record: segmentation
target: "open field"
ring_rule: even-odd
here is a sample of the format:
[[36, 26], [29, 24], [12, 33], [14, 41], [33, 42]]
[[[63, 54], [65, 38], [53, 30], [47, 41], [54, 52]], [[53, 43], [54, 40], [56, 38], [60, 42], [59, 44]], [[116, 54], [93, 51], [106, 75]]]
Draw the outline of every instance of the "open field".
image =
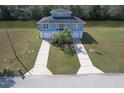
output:
[[80, 64], [78, 58], [76, 54], [72, 56], [72, 55], [67, 54], [64, 52], [59, 48], [51, 46], [50, 49], [48, 61], [47, 67], [51, 70], [53, 74], [75, 74], [78, 70], [80, 68]]
[[[23, 74], [32, 68], [34, 64], [35, 60], [36, 57], [40, 46], [41, 40], [38, 38], [39, 34], [37, 30], [33, 29], [9, 29], [7, 30], [9, 34], [10, 38], [11, 39], [14, 50], [13, 50], [11, 46], [11, 44], [8, 37], [7, 38], [7, 34], [4, 29], [0, 29], [0, 73], [3, 73], [3, 70], [9, 66], [9, 71], [15, 74], [15, 75], [19, 75], [22, 74], [18, 72], [17, 69], [17, 68], [21, 68], [21, 71]], [[15, 50], [17, 57], [15, 57], [14, 51]], [[30, 50], [35, 50], [31, 53], [29, 53]]]
[[[85, 33], [84, 33], [82, 41], [92, 61], [94, 65], [100, 69], [105, 72], [114, 73], [112, 72], [117, 73], [115, 72], [123, 73], [124, 71], [124, 22], [121, 21], [120, 23], [118, 22], [113, 21], [113, 22], [104, 22], [100, 24], [100, 22], [98, 25], [98, 22], [87, 22], [87, 24], [85, 28]], [[93, 42], [97, 43], [96, 44], [96, 53], [91, 53], [90, 54], [89, 49], [93, 47]], [[95, 24], [94, 26], [90, 24]]]

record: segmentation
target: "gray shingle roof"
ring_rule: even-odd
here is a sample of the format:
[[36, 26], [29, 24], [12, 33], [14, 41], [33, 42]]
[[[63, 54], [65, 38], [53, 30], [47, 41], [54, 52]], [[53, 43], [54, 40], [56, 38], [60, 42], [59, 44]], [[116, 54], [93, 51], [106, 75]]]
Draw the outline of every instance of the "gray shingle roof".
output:
[[84, 23], [85, 25], [85, 22], [79, 18], [78, 17], [64, 18], [55, 18], [51, 16], [47, 16], [49, 17], [45, 17], [41, 19], [38, 23], [38, 24], [45, 23]]

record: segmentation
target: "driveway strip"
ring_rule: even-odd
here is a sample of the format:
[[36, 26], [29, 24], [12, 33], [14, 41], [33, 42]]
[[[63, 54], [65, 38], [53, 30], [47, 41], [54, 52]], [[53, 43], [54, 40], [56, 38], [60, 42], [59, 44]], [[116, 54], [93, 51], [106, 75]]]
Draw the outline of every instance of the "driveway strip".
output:
[[76, 73], [79, 74], [91, 74], [100, 73], [104, 73], [104, 72], [95, 67], [92, 63], [83, 45], [80, 40], [81, 39], [73, 39], [73, 43], [76, 50], [77, 55], [81, 66], [78, 72]]
[[52, 73], [48, 70], [47, 65], [49, 53], [50, 44], [51, 40], [49, 39], [43, 39], [42, 42], [41, 46], [39, 50], [39, 53], [38, 53], [34, 67], [28, 72], [24, 75], [26, 76], [27, 75], [52, 75]]

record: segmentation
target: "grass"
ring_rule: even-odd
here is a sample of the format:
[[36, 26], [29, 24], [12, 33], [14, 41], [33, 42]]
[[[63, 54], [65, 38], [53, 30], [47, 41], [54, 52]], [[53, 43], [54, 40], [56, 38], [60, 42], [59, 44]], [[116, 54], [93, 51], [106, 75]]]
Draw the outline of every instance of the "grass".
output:
[[[105, 72], [110, 73], [123, 73], [124, 71], [124, 22], [120, 21], [112, 21], [108, 22], [108, 21], [103, 22], [93, 21], [90, 23], [91, 22], [87, 22], [85, 29], [85, 33], [84, 33], [82, 41], [91, 59], [93, 64], [98, 68]], [[89, 51], [90, 47], [91, 49], [94, 41], [96, 44], [96, 53], [90, 53]], [[94, 26], [90, 24], [95, 24]]]
[[76, 54], [72, 56], [73, 55], [68, 55], [70, 54], [66, 53], [59, 48], [52, 46], [51, 45], [49, 55], [48, 62], [47, 66], [50, 71], [52, 71], [53, 74], [75, 74], [78, 70], [80, 68], [80, 64], [78, 58]]
[[101, 21], [86, 21], [85, 27], [124, 27], [124, 22], [123, 21], [119, 21], [109, 20], [105, 20]]
[[[41, 41], [42, 40], [38, 39], [39, 34], [37, 30], [33, 29], [28, 29], [24, 30], [23, 28], [21, 29], [8, 29], [8, 32], [10, 36], [14, 48], [18, 57], [27, 69], [30, 70], [33, 66], [35, 62], [36, 57], [40, 46]], [[9, 70], [13, 72], [16, 75], [20, 75], [20, 74], [17, 70], [17, 68], [21, 68], [21, 70], [23, 74], [27, 72], [27, 71], [20, 63], [15, 56], [11, 46], [8, 38], [6, 34], [4, 29], [0, 29], [0, 73], [3, 73], [4, 69], [8, 66], [9, 66]], [[34, 50], [34, 52], [33, 53], [29, 53], [29, 50]], [[21, 23], [20, 26], [19, 25], [18, 23], [16, 27], [21, 27]], [[10, 23], [8, 24], [8, 21], [7, 23], [8, 25], [11, 25]], [[16, 21], [15, 23], [13, 22], [12, 24], [16, 24]]]
[[[86, 21], [84, 37], [82, 41], [83, 41], [85, 47], [94, 65], [103, 71], [112, 73], [112, 72], [116, 73], [117, 72], [124, 72], [124, 56], [123, 58], [124, 52], [124, 22], [122, 21]], [[36, 31], [37, 25], [36, 26], [37, 21], [4, 21], [6, 22], [0, 21], [0, 72], [2, 73], [6, 66], [10, 65], [10, 70], [14, 72], [16, 76], [21, 74], [17, 71], [18, 66], [19, 67], [21, 68], [23, 73], [26, 73], [26, 71], [23, 66], [22, 66], [14, 55], [11, 47], [5, 32], [4, 29], [4, 25], [5, 23], [7, 27], [15, 49], [19, 58], [28, 69], [30, 69], [33, 67], [38, 51], [41, 42], [40, 39], [35, 38], [40, 34]], [[63, 51], [61, 49], [57, 48], [51, 46], [50, 51], [48, 68], [50, 68], [54, 73], [55, 74], [59, 74], [59, 73], [64, 74], [71, 73], [69, 74], [76, 73], [80, 66], [78, 59], [76, 55], [72, 56], [67, 54]], [[92, 44], [94, 41], [97, 45], [96, 46], [96, 53], [90, 53], [88, 49], [92, 48]], [[29, 55], [28, 51], [33, 49], [35, 51]], [[18, 30], [16, 29], [12, 29], [14, 28], [18, 28]], [[34, 29], [29, 29], [29, 28], [33, 28]], [[24, 30], [24, 29], [28, 29], [29, 30]], [[10, 62], [12, 61], [13, 63]]]
[[7, 28], [24, 28], [22, 29], [26, 28], [28, 29], [31, 28], [35, 28], [36, 30], [37, 26], [37, 22], [39, 21], [0, 21], [0, 28], [3, 28], [6, 24]]
[[[7, 27], [8, 28], [35, 28], [36, 29], [37, 28], [37, 24], [38, 20], [34, 21], [0, 21], [0, 28], [3, 28], [5, 24]], [[120, 27], [124, 26], [124, 22], [122, 21], [115, 21], [107, 20], [109, 21], [103, 20], [105, 21], [86, 21], [86, 23], [85, 27]]]

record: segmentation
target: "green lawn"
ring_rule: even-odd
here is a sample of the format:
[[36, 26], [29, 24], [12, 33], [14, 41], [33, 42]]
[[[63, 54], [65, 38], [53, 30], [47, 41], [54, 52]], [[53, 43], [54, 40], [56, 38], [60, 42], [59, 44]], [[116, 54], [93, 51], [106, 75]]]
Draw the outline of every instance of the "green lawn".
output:
[[[36, 30], [38, 20], [34, 21], [0, 21], [0, 28], [3, 28], [6, 24], [7, 28], [35, 28]], [[122, 21], [109, 21], [111, 20], [107, 21], [106, 20], [104, 21], [86, 21], [85, 27], [120, 27], [124, 26], [124, 22]]]
[[101, 21], [86, 21], [85, 27], [124, 27], [124, 21], [115, 21], [113, 20], [114, 21], [110, 20], [106, 21], [108, 20], [105, 20]]
[[35, 28], [36, 30], [37, 26], [37, 22], [39, 21], [0, 21], [0, 28], [4, 28], [6, 26], [8, 28], [23, 28], [21, 29], [27, 28], [27, 29], [31, 28]]
[[[85, 47], [94, 65], [103, 71], [112, 73], [113, 72], [124, 72], [124, 26], [124, 22], [122, 21], [86, 21], [85, 30], [83, 41]], [[37, 24], [36, 26], [37, 21], [4, 21], [6, 22], [0, 21], [0, 72], [2, 73], [5, 68], [5, 67], [9, 65], [11, 71], [13, 71], [16, 75], [20, 75], [18, 71], [17, 70], [18, 67], [21, 67], [23, 73], [25, 73], [26, 69], [22, 66], [14, 55], [6, 34], [4, 30], [4, 24], [6, 24], [6, 26], [9, 30], [8, 31], [12, 40], [13, 45], [16, 51], [17, 55], [27, 69], [31, 69], [32, 68], [34, 63], [40, 46], [41, 40], [36, 38], [40, 35], [36, 29], [37, 28]], [[76, 55], [73, 56], [65, 54], [61, 49], [51, 47], [50, 50], [49, 60], [48, 69], [53, 68], [51, 69], [54, 73], [55, 74], [59, 74], [59, 73], [64, 74], [71, 73], [69, 74], [76, 73], [80, 66], [78, 59]], [[90, 53], [89, 50], [92, 46], [92, 42], [96, 42], [97, 44], [96, 49], [96, 53]], [[33, 50], [35, 51], [31, 54], [28, 53], [29, 50]], [[17, 28], [20, 30], [14, 29], [12, 28]], [[14, 63], [11, 63], [11, 59], [12, 61]], [[28, 29], [29, 30], [24, 30], [24, 29]]]
[[[13, 21], [12, 24], [11, 23], [12, 22], [7, 23], [9, 22], [5, 23], [8, 25], [12, 25], [13, 23], [14, 25], [9, 28], [16, 28], [17, 25], [17, 28], [21, 28], [19, 29], [8, 29], [8, 32], [10, 36], [12, 43], [17, 55], [20, 60], [20, 61], [16, 58], [13, 51], [8, 38], [5, 31], [2, 27], [3, 26], [1, 26], [0, 33], [0, 73], [3, 73], [3, 70], [8, 66], [9, 66], [9, 70], [13, 72], [16, 75], [20, 75], [20, 74], [17, 70], [18, 67], [21, 68], [23, 74], [27, 72], [27, 70], [30, 70], [33, 66], [35, 62], [36, 57], [40, 46], [41, 40], [37, 37], [39, 37], [39, 34], [37, 30], [35, 29], [27, 29], [25, 30], [24, 28], [28, 28], [28, 26], [26, 27], [26, 23], [22, 24], [23, 23], [17, 24], [19, 22], [15, 22]], [[34, 52], [33, 53], [29, 53], [29, 50], [34, 50]], [[25, 25], [25, 26], [23, 29], [23, 25]], [[21, 63], [24, 65], [24, 66], [21, 65]], [[1, 24], [2, 25], [1, 23], [0, 21], [0, 26]], [[26, 68], [24, 68], [25, 65]]]
[[[82, 41], [83, 42], [86, 49], [94, 65], [100, 69], [105, 72], [111, 73], [116, 72], [114, 73], [118, 72], [120, 73], [124, 72], [124, 22], [121, 21], [116, 23], [116, 21], [105, 22], [105, 23], [100, 22], [96, 21], [98, 22], [93, 21], [95, 22], [87, 22], [86, 27], [85, 25], [85, 30]], [[89, 50], [93, 46], [92, 44], [93, 42], [97, 43], [96, 48], [96, 53], [90, 53]], [[95, 24], [94, 26], [92, 25], [90, 27], [90, 24]]]
[[59, 48], [58, 48], [51, 46], [50, 49], [49, 55], [48, 62], [47, 66], [49, 70], [51, 70], [53, 74], [75, 74], [78, 70], [80, 68], [80, 64], [77, 56], [75, 52], [75, 55], [72, 56], [72, 55], [67, 54], [64, 52]]

